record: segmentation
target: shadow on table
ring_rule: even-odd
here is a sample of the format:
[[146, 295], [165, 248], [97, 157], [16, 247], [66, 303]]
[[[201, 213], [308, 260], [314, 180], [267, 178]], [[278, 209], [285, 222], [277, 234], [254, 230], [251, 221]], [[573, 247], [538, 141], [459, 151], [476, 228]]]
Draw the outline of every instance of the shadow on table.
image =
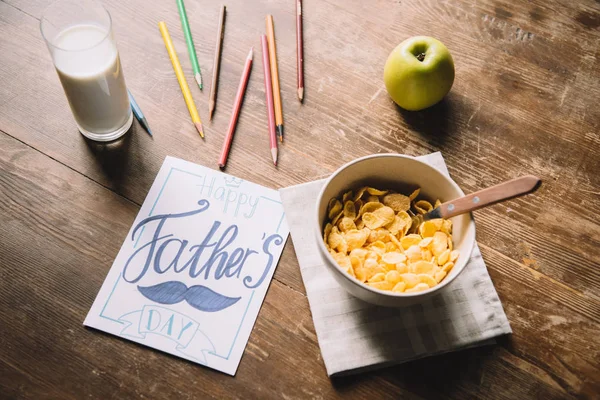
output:
[[[173, 354], [153, 349], [144, 344], [136, 342], [124, 336], [110, 333], [92, 327], [84, 326], [85, 331], [94, 335], [103, 336], [110, 348], [120, 354], [129, 353], [134, 353], [136, 358], [140, 363], [142, 367], [145, 363], [148, 370], [153, 368], [147, 364], [155, 363], [156, 354], [160, 354], [161, 361], [157, 363], [159, 367], [168, 363], [177, 363], [171, 368], [183, 368], [184, 365], [190, 366], [197, 374], [199, 370], [203, 374], [216, 379], [223, 376], [230, 376], [225, 373], [202, 364]], [[151, 355], [153, 351], [155, 355]]]
[[[510, 336], [496, 337], [497, 344], [461, 350], [436, 356], [428, 357], [398, 365], [360, 374], [333, 378], [331, 380], [334, 387], [339, 394], [351, 393], [360, 388], [363, 382], [380, 379], [382, 386], [387, 387], [391, 396], [397, 393], [399, 387], [412, 394], [429, 398], [452, 397], [454, 392], [458, 396], [463, 395], [471, 389], [478, 388], [484, 384], [485, 363], [492, 358], [499, 345], [503, 347], [509, 346]], [[470, 395], [477, 396], [475, 392]]]
[[461, 108], [459, 95], [455, 95], [451, 92], [438, 103], [431, 107], [420, 111], [407, 111], [396, 105], [395, 106], [399, 119], [407, 124], [409, 128], [421, 135], [426, 141], [432, 145], [442, 149], [450, 137], [456, 135], [459, 127], [453, 120], [457, 114], [457, 109]]
[[87, 149], [97, 162], [102, 172], [111, 183], [115, 190], [123, 186], [127, 177], [132, 154], [132, 150], [137, 142], [137, 136], [146, 133], [134, 123], [128, 131], [123, 136], [116, 140], [109, 142], [97, 142], [86, 138], [82, 136], [85, 142]]

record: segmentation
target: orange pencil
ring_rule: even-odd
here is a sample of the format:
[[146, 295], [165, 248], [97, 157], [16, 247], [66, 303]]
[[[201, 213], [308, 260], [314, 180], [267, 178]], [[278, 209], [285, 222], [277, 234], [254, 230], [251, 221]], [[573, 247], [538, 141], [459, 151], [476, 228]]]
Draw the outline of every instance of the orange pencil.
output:
[[275, 37], [274, 30], [273, 19], [273, 15], [267, 15], [266, 21], [268, 48], [273, 95], [273, 100], [275, 115], [275, 120], [277, 132], [280, 142], [283, 142], [283, 122], [282, 105], [280, 91], [278, 68], [277, 61]]
[[302, 0], [296, 0], [296, 25], [297, 47], [297, 74], [298, 94], [298, 98], [301, 103], [303, 101], [304, 93], [304, 87], [303, 46], [303, 39], [302, 12]]

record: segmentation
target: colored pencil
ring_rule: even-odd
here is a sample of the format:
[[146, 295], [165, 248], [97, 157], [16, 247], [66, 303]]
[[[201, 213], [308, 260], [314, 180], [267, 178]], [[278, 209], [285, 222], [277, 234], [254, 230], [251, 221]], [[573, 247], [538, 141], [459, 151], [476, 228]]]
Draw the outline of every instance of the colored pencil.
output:
[[270, 148], [273, 160], [275, 166], [277, 166], [277, 155], [278, 157], [277, 141], [275, 129], [275, 121], [273, 91], [270, 66], [270, 51], [266, 35], [261, 35], [261, 39], [263, 62], [264, 77], [266, 100], [266, 104], [268, 123], [270, 142]]
[[280, 142], [283, 142], [283, 122], [282, 105], [280, 91], [278, 68], [277, 61], [275, 37], [274, 31], [273, 16], [271, 15], [267, 15], [266, 20], [267, 35], [270, 61], [270, 68], [273, 93], [273, 101], [275, 112], [275, 119], [277, 132]]
[[233, 110], [228, 130], [223, 146], [220, 157], [218, 162], [219, 168], [223, 169], [226, 164], [234, 133], [241, 108], [242, 103], [245, 93], [252, 65], [253, 53], [253, 48], [251, 48], [246, 60], [243, 72], [240, 81], [234, 104]]
[[210, 90], [209, 111], [209, 120], [212, 120], [213, 115], [216, 104], [217, 88], [220, 69], [220, 63], [222, 50], [222, 46], [224, 37], [224, 27], [226, 12], [226, 6], [222, 4], [219, 19], [219, 23], [217, 39], [214, 59], [213, 70], [212, 82]]
[[171, 61], [185, 101], [192, 120], [201, 137], [204, 138], [204, 135], [201, 121], [185, 77], [166, 25], [162, 20], [158, 25]]
[[203, 88], [202, 77], [200, 69], [194, 44], [192, 37], [188, 19], [185, 7], [183, 0], [177, 0], [177, 4], [183, 30], [187, 45], [188, 51], [194, 74], [195, 79], [201, 91]]
[[303, 53], [302, 12], [302, 0], [296, 0], [297, 9], [296, 22], [297, 49], [297, 75], [298, 97], [300, 102], [304, 101], [303, 100], [304, 94], [304, 80]]
[[130, 102], [131, 107], [135, 117], [139, 121], [140, 125], [144, 128], [151, 137], [153, 136], [149, 126], [146, 118], [141, 109], [137, 103], [131, 92], [128, 89], [128, 94]]

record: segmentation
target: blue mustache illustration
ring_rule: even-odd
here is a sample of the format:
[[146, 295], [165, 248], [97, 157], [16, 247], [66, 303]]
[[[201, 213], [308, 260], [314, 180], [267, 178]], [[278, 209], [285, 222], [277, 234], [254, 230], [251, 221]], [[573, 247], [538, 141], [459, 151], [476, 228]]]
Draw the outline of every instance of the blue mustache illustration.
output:
[[216, 292], [202, 285], [195, 285], [188, 288], [184, 283], [177, 281], [169, 281], [152, 286], [144, 287], [138, 285], [138, 289], [143, 296], [155, 302], [162, 304], [176, 304], [184, 300], [192, 307], [201, 311], [210, 312], [216, 312], [229, 307], [239, 301], [241, 297], [229, 297]]

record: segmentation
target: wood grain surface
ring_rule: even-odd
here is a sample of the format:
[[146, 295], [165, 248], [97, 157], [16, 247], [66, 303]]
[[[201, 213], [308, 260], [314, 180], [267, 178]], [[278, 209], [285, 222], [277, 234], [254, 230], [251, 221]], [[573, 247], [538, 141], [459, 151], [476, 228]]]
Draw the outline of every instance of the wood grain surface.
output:
[[[600, 187], [600, 6], [597, 1], [419, 0], [304, 0], [303, 5], [305, 75], [305, 104], [298, 103], [296, 88], [295, 1], [228, 1], [217, 110], [208, 124], [209, 89], [195, 90], [175, 1], [103, 0], [111, 14], [127, 83], [146, 115], [155, 135], [153, 140], [136, 124], [121, 141], [104, 145], [87, 141], [79, 134], [39, 30], [39, 19], [50, 0], [0, 0], [0, 375], [0, 398], [62, 399], [159, 398], [447, 398], [538, 399], [597, 398], [600, 394]], [[256, 68], [252, 72], [226, 172], [269, 187], [279, 188], [327, 176], [346, 161], [380, 151], [419, 155], [441, 150], [454, 180], [468, 193], [529, 173], [540, 177], [544, 183], [534, 194], [476, 211], [477, 240], [514, 332], [496, 345], [434, 357], [333, 381], [326, 376], [291, 239], [287, 244], [235, 378], [84, 327], [82, 323], [166, 154], [215, 168], [246, 54], [251, 45], [258, 49], [266, 13], [274, 16], [285, 130], [277, 169], [270, 159], [262, 73]], [[404, 112], [394, 105], [382, 84], [383, 66], [390, 51], [406, 37], [432, 35], [445, 43], [455, 58], [456, 80], [450, 94], [439, 104], [422, 112]], [[220, 3], [206, 0], [185, 1], [203, 75], [211, 76]], [[191, 123], [157, 27], [158, 20], [166, 20], [205, 127], [206, 139], [202, 142]]]

